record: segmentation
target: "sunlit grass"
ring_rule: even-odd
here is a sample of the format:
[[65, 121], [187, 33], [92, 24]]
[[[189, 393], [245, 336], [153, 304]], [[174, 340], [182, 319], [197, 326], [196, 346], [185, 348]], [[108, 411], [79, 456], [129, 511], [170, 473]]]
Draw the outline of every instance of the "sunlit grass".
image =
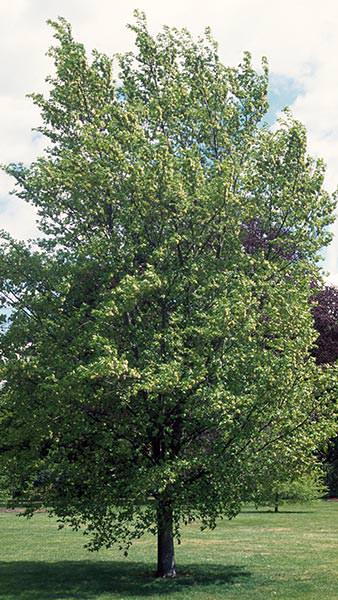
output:
[[212, 600], [220, 598], [231, 600], [265, 600], [271, 598], [282, 600], [338, 600], [338, 503], [321, 501], [309, 506], [289, 506], [281, 513], [246, 511], [234, 520], [221, 522], [215, 531], [201, 533], [197, 523], [184, 529], [182, 544], [176, 551], [179, 575], [175, 581], [157, 580], [152, 577], [155, 564], [155, 539], [148, 536], [137, 542], [126, 559], [113, 550], [91, 554], [83, 548], [84, 539], [81, 534], [66, 530], [58, 531], [54, 521], [45, 514], [39, 514], [29, 521], [9, 513], [0, 513], [0, 600], [134, 600], [144, 598], [151, 600], [168, 598]]

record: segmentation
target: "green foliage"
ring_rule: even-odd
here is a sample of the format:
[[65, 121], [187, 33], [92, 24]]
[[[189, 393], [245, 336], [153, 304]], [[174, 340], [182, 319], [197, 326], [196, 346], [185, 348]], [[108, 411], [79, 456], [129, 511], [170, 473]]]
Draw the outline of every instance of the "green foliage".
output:
[[280, 492], [281, 498], [291, 502], [304, 503], [317, 499], [323, 496], [327, 493], [327, 488], [318, 477], [311, 475], [307, 475], [300, 479], [290, 482], [290, 485], [281, 486]]
[[5, 477], [0, 475], [0, 506], [5, 505], [9, 499], [10, 495]]
[[[276, 456], [283, 456], [285, 472], [310, 461], [314, 447], [331, 432], [331, 415], [326, 390], [330, 370], [320, 370], [309, 353], [316, 337], [309, 308], [312, 281], [318, 277], [317, 254], [329, 239], [328, 226], [333, 220], [334, 200], [322, 189], [324, 166], [307, 155], [305, 129], [287, 114], [273, 132], [260, 123], [267, 109], [267, 72], [265, 60], [261, 74], [254, 71], [248, 53], [237, 68], [224, 67], [209, 34], [195, 42], [186, 31], [165, 28], [155, 39], [149, 35], [143, 15], [138, 15], [132, 28], [136, 36], [136, 52], [116, 57], [113, 61], [95, 51], [90, 60], [63, 18], [52, 24], [58, 45], [49, 51], [55, 62], [55, 75], [49, 79], [49, 96], [32, 95], [44, 118], [40, 130], [50, 143], [44, 155], [31, 165], [11, 164], [6, 169], [17, 181], [17, 195], [38, 209], [41, 238], [30, 247], [3, 235], [0, 274], [2, 304], [13, 312], [1, 336], [1, 461], [19, 501], [46, 504], [61, 522], [85, 527], [93, 549], [117, 543], [126, 548], [146, 531], [156, 531], [156, 507], [165, 502], [173, 508], [177, 536], [181, 520], [201, 519], [202, 527], [213, 526], [218, 515], [235, 516], [241, 505], [267, 477], [281, 472]], [[250, 253], [245, 246], [246, 225], [254, 221], [275, 234], [268, 243]], [[297, 260], [289, 260], [289, 249], [297, 248]]]
[[272, 505], [278, 512], [278, 507], [286, 502], [290, 503], [307, 503], [322, 497], [327, 494], [328, 489], [323, 482], [323, 476], [317, 472], [304, 474], [300, 477], [286, 481], [277, 483], [269, 489], [265, 488], [260, 497], [256, 498], [256, 505], [261, 506]]

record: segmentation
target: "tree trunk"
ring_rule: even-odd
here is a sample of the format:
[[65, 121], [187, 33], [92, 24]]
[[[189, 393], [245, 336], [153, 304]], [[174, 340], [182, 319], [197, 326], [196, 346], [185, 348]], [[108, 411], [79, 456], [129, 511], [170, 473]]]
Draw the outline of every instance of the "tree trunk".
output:
[[157, 529], [158, 527], [157, 542], [158, 555], [157, 566], [157, 577], [176, 577], [176, 572], [174, 550], [173, 527], [173, 512], [172, 507], [169, 501], [164, 501], [160, 500], [157, 509]]
[[279, 510], [279, 495], [277, 492], [275, 495], [275, 500], [274, 511], [276, 514]]

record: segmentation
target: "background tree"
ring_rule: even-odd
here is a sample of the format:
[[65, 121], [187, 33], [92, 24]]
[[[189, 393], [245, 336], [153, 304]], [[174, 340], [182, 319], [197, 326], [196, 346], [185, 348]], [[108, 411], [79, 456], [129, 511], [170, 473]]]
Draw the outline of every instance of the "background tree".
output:
[[314, 300], [313, 312], [315, 327], [318, 334], [315, 347], [312, 354], [316, 357], [317, 364], [332, 364], [336, 362], [338, 358], [338, 288], [332, 285], [326, 285], [315, 295]]
[[275, 513], [279, 512], [280, 506], [286, 503], [307, 503], [320, 498], [327, 494], [327, 488], [323, 483], [322, 472], [314, 470], [310, 473], [306, 474], [302, 474], [302, 476], [293, 478], [288, 481], [280, 482], [270, 487], [264, 486], [260, 496], [258, 495], [255, 499], [256, 506], [272, 506]]
[[[314, 295], [313, 314], [315, 327], [318, 334], [315, 347], [312, 352], [318, 365], [327, 366], [332, 366], [337, 364], [338, 356], [338, 288], [332, 285], [326, 285]], [[328, 486], [330, 495], [333, 496], [338, 496], [338, 442], [337, 431], [329, 441], [326, 446], [322, 447], [320, 451], [320, 457], [326, 467], [326, 482]]]
[[[55, 75], [49, 79], [50, 96], [32, 95], [42, 112], [43, 124], [39, 129], [50, 143], [45, 155], [28, 167], [15, 163], [6, 169], [17, 180], [19, 197], [37, 206], [42, 237], [32, 248], [3, 236], [0, 272], [3, 305], [12, 308], [11, 318], [1, 337], [2, 367], [1, 413], [2, 465], [17, 501], [25, 501], [32, 512], [42, 502], [64, 523], [86, 528], [93, 549], [118, 543], [125, 549], [147, 530], [158, 534], [158, 576], [175, 575], [174, 541], [182, 521], [200, 518], [203, 527], [214, 526], [218, 515], [235, 516], [241, 505], [268, 476], [278, 476], [276, 456], [284, 455], [286, 468], [309, 463], [319, 440], [328, 435], [331, 419], [325, 377], [309, 354], [316, 337], [308, 304], [319, 250], [329, 240], [327, 226], [333, 219], [334, 200], [323, 190], [323, 164], [307, 156], [305, 129], [287, 115], [274, 132], [260, 124], [266, 109], [267, 72], [264, 60], [261, 74], [254, 71], [248, 53], [237, 69], [223, 66], [209, 34], [195, 42], [186, 31], [165, 28], [155, 39], [148, 33], [144, 17], [139, 14], [134, 26], [137, 51], [116, 58], [120, 73], [114, 82], [112, 60], [94, 51], [90, 62], [83, 47], [73, 39], [69, 24], [62, 19], [53, 24], [57, 45], [49, 51], [55, 62]], [[268, 240], [248, 253], [244, 224], [261, 223]], [[289, 248], [298, 248], [299, 261], [288, 260]], [[318, 400], [314, 398], [314, 389], [324, 388]]]

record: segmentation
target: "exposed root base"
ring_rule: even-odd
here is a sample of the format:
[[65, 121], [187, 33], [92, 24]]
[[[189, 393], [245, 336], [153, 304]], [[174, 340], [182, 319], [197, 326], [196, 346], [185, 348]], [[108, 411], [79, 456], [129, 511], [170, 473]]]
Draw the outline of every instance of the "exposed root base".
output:
[[165, 574], [159, 573], [157, 571], [156, 576], [158, 578], [163, 578], [161, 579], [171, 578], [175, 578], [177, 575], [176, 571], [174, 570]]

